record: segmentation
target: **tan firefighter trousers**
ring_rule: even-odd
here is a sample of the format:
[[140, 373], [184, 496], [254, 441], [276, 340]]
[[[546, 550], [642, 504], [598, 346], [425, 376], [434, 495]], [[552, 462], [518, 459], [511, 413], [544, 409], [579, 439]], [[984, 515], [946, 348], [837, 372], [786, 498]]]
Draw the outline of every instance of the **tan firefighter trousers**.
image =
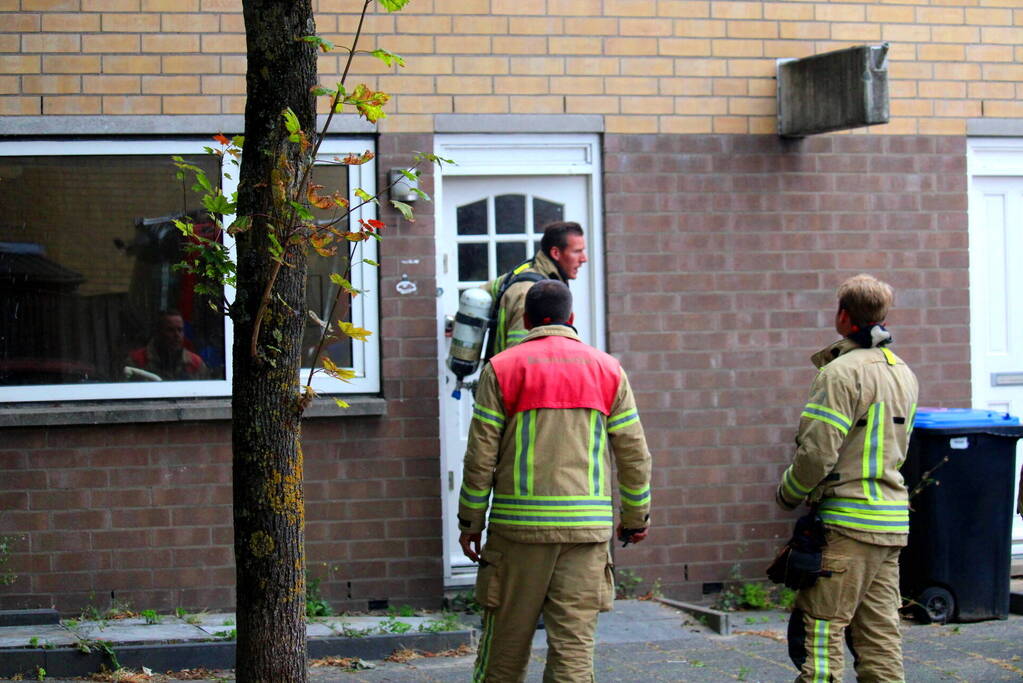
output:
[[853, 655], [857, 680], [861, 683], [901, 683], [904, 679], [900, 626], [898, 611], [901, 602], [899, 586], [899, 555], [901, 547], [870, 544], [827, 530], [827, 545], [823, 551], [822, 569], [833, 572], [830, 577], [821, 577], [812, 588], [799, 590], [795, 605], [803, 614], [803, 636], [805, 640], [805, 656], [797, 683], [837, 683], [842, 681], [844, 666], [844, 643], [847, 639]]
[[534, 634], [540, 614], [544, 616], [548, 650], [543, 682], [548, 683], [592, 683], [594, 638], [598, 612], [610, 610], [613, 605], [613, 576], [608, 543], [518, 543], [492, 533], [484, 546], [476, 587], [476, 600], [484, 607], [483, 626], [473, 678], [474, 683], [519, 683], [525, 679]]

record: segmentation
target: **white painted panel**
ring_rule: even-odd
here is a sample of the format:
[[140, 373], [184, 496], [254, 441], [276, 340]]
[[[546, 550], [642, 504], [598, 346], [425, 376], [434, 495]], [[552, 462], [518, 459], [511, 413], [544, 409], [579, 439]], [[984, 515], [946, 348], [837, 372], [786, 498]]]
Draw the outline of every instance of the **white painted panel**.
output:
[[1008, 348], [1006, 298], [1006, 224], [1007, 196], [1001, 193], [985, 193], [983, 204], [984, 208], [983, 223], [986, 267], [988, 336], [987, 353], [992, 354], [1005, 354]]
[[[458, 244], [486, 243], [488, 257], [487, 280], [499, 275], [496, 258], [498, 245], [522, 239], [513, 235], [502, 235], [494, 233], [494, 195], [522, 193], [527, 197], [527, 212], [534, 199], [540, 198], [564, 205], [564, 220], [578, 221], [585, 229], [589, 262], [582, 267], [579, 278], [571, 283], [577, 327], [584, 340], [602, 349], [605, 345], [603, 279], [604, 267], [601, 216], [599, 150], [599, 143], [596, 135], [450, 135], [436, 136], [435, 154], [456, 161], [456, 165], [445, 165], [436, 179], [434, 197], [437, 207], [438, 352], [439, 356], [442, 500], [444, 523], [445, 584], [466, 585], [475, 577], [475, 566], [468, 563], [458, 545], [457, 510], [462, 466], [473, 398], [464, 390], [460, 402], [450, 397], [455, 379], [445, 365], [449, 341], [444, 337], [443, 317], [455, 314], [460, 289], [486, 282], [482, 280], [458, 280]], [[486, 235], [457, 236], [456, 207], [487, 197], [488, 230]]]
[[[970, 276], [972, 393], [974, 406], [1008, 412], [1023, 419], [1023, 386], [993, 386], [992, 373], [1023, 373], [1023, 268], [1023, 139], [979, 139], [970, 141], [968, 161], [970, 177]], [[1023, 520], [1015, 512], [1019, 482], [1017, 478], [1016, 494], [1011, 502], [1013, 513], [1013, 556], [1023, 560]], [[1023, 442], [1017, 444], [1015, 474], [1023, 465]]]

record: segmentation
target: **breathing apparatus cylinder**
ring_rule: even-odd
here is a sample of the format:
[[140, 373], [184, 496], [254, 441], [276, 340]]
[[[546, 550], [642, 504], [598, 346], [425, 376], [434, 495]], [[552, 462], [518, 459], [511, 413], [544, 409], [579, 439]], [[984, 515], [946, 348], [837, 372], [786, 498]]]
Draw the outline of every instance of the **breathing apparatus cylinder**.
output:
[[483, 349], [484, 339], [487, 330], [492, 304], [492, 296], [482, 288], [468, 288], [461, 295], [453, 329], [447, 365], [457, 378], [457, 384], [452, 396], [459, 400], [464, 378], [477, 370]]

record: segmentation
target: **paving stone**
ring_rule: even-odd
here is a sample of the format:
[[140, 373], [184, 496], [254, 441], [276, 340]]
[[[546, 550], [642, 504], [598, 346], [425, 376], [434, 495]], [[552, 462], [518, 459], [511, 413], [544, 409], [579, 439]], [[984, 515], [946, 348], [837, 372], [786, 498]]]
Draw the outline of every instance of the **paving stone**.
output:
[[209, 639], [211, 634], [196, 626], [182, 622], [172, 617], [158, 624], [147, 624], [144, 619], [128, 619], [106, 622], [81, 622], [72, 629], [80, 639], [101, 640], [116, 643], [143, 643], [172, 642]]
[[[62, 625], [35, 625], [4, 627], [0, 629], [0, 648], [15, 648], [68, 646], [77, 643], [77, 639]], [[36, 639], [36, 645], [32, 644], [32, 638]]]

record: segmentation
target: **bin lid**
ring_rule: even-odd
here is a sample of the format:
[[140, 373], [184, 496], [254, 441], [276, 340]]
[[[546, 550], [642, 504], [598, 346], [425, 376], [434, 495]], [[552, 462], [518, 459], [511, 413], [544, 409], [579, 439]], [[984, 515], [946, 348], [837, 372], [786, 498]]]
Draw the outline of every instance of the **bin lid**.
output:
[[957, 428], [1002, 426], [1015, 426], [1020, 424], [1020, 418], [1001, 412], [979, 409], [954, 409], [932, 408], [918, 408], [914, 422], [914, 428], [930, 428], [934, 429]]

